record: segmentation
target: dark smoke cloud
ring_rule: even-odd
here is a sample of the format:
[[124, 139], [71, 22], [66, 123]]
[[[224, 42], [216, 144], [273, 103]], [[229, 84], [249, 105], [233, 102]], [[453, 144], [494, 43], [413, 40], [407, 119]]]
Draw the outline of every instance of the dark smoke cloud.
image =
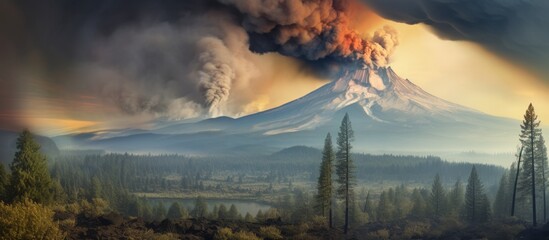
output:
[[377, 32], [373, 39], [365, 38], [351, 28], [348, 14], [350, 5], [348, 0], [310, 0], [306, 1], [286, 0], [275, 1], [267, 0], [218, 0], [221, 2], [234, 7], [239, 11], [243, 19], [242, 24], [245, 29], [250, 32], [251, 49], [258, 53], [275, 52], [312, 61], [327, 58], [337, 61], [352, 62], [360, 61], [370, 66], [383, 66], [387, 64], [390, 55], [398, 44], [398, 40], [395, 31], [387, 27]]
[[432, 27], [438, 35], [444, 38], [456, 40], [466, 40], [476, 42], [514, 61], [535, 69], [542, 74], [545, 79], [549, 80], [549, 69], [546, 65], [549, 61], [549, 33], [548, 29], [549, 19], [549, 1], [543, 0], [484, 0], [480, 1], [458, 0], [362, 0], [383, 16], [393, 20], [410, 24], [424, 23]]
[[107, 104], [116, 106], [123, 114], [146, 114], [177, 119], [201, 116], [234, 115], [240, 113], [251, 98], [245, 94], [233, 94], [234, 89], [254, 89], [256, 82], [265, 81], [254, 64], [258, 58], [257, 53], [275, 52], [298, 58], [314, 65], [318, 62], [328, 62], [332, 64], [359, 62], [371, 66], [384, 66], [398, 43], [395, 31], [387, 27], [366, 38], [349, 28], [348, 1], [336, 0], [283, 0], [277, 1], [223, 0], [0, 0], [0, 86], [3, 90], [2, 102], [11, 106], [0, 106], [0, 112], [9, 112], [20, 107], [5, 99], [15, 99], [23, 95], [17, 93], [28, 91], [25, 74], [40, 69], [38, 78], [63, 89], [64, 96], [58, 97], [69, 99], [79, 94], [97, 96]]

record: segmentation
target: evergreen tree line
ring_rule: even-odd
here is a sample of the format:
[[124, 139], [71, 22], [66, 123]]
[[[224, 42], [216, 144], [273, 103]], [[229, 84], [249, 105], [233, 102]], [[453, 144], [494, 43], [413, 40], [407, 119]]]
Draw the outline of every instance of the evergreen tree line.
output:
[[529, 220], [536, 226], [538, 222], [547, 223], [547, 206], [548, 202], [546, 198], [547, 186], [547, 175], [548, 171], [547, 166], [548, 162], [546, 145], [542, 133], [540, 126], [540, 122], [532, 104], [530, 104], [524, 116], [524, 119], [521, 125], [521, 131], [519, 138], [521, 146], [517, 153], [517, 161], [511, 165], [509, 170], [501, 177], [494, 204], [495, 216], [500, 217], [514, 216], [525, 220]]
[[256, 213], [251, 213], [247, 212], [243, 215], [238, 210], [236, 206], [232, 204], [228, 207], [224, 204], [214, 205], [210, 211], [206, 200], [200, 196], [196, 198], [193, 208], [184, 208], [179, 202], [175, 201], [170, 205], [166, 206], [163, 201], [158, 201], [155, 205], [149, 200], [143, 199], [139, 199], [138, 209], [134, 216], [141, 217], [147, 221], [162, 221], [165, 219], [178, 220], [176, 219], [198, 218], [202, 218], [222, 220], [245, 221], [250, 222], [258, 222], [265, 221], [269, 219], [276, 219], [280, 218], [280, 215], [276, 209], [271, 208], [264, 212], [260, 210]]
[[[365, 197], [362, 209], [358, 207], [354, 189], [356, 183], [355, 168], [351, 152], [351, 142], [354, 137], [349, 117], [346, 113], [342, 121], [338, 135], [336, 152], [333, 147], [330, 133], [326, 137], [324, 145], [317, 184], [317, 189], [315, 205], [316, 213], [326, 218], [329, 228], [334, 228], [334, 210], [338, 216], [337, 209], [339, 204], [343, 205], [343, 231], [347, 233], [351, 223], [355, 224], [373, 219], [383, 221], [402, 218], [410, 216], [419, 217], [429, 217], [436, 218], [452, 216], [459, 217], [468, 222], [472, 223], [487, 222], [491, 217], [491, 205], [475, 166], [472, 167], [464, 194], [460, 181], [456, 182], [454, 189], [447, 191], [443, 186], [439, 174], [436, 175], [430, 192], [420, 189], [414, 189], [410, 194], [404, 186], [397, 187], [394, 191], [391, 187], [388, 192], [384, 191], [380, 194], [376, 207], [374, 207], [369, 192]], [[337, 199], [341, 200], [338, 204]]]
[[[383, 222], [404, 219], [425, 219], [452, 218], [473, 224], [486, 222], [492, 220], [492, 204], [475, 168], [473, 166], [466, 186], [459, 179], [450, 187], [445, 187], [437, 173], [434, 179], [431, 188], [410, 188], [403, 185], [388, 189], [375, 194], [370, 191], [365, 191], [363, 188], [356, 200], [353, 200], [351, 223], [352, 226], [358, 226], [365, 223], [378, 221]], [[325, 216], [323, 213], [317, 210], [315, 214]], [[343, 213], [334, 213], [336, 217]]]

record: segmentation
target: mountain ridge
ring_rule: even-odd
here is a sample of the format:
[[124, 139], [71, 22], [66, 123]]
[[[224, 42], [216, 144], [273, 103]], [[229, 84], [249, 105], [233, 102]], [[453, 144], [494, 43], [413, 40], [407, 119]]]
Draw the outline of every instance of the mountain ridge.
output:
[[[345, 68], [339, 77], [302, 97], [272, 109], [237, 118], [223, 117], [207, 119], [192, 123], [177, 123], [147, 131], [126, 132], [123, 137], [110, 136], [105, 138], [92, 138], [75, 141], [76, 145], [82, 144], [87, 148], [95, 146], [111, 151], [135, 151], [136, 147], [129, 144], [138, 145], [141, 152], [149, 150], [186, 153], [188, 152], [209, 154], [215, 152], [231, 151], [241, 146], [263, 146], [267, 149], [280, 148], [296, 145], [319, 146], [327, 132], [337, 131], [340, 121], [344, 114], [349, 113], [357, 136], [356, 143], [358, 150], [373, 150], [390, 152], [392, 150], [449, 150], [456, 151], [510, 149], [514, 147], [515, 136], [518, 130], [518, 121], [489, 115], [439, 98], [425, 91], [408, 80], [400, 77], [389, 67], [381, 68]], [[155, 134], [149, 140], [144, 133]], [[63, 136], [55, 139], [63, 140]]]

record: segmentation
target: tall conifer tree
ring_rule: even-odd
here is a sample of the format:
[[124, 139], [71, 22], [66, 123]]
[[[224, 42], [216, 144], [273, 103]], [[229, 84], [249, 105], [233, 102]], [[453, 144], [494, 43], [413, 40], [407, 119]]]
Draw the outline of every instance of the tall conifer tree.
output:
[[464, 201], [464, 191], [463, 186], [460, 180], [458, 179], [454, 185], [454, 186], [448, 195], [449, 196], [448, 203], [452, 214], [456, 216], [459, 215], [459, 211], [460, 211]]
[[542, 211], [543, 223], [547, 222], [547, 213], [546, 206], [547, 208], [546, 189], [547, 181], [546, 177], [548, 156], [547, 158], [547, 150], [544, 139], [541, 133], [537, 142], [536, 151], [536, 169], [537, 179], [539, 176], [540, 183], [538, 187], [541, 195], [540, 199], [542, 200]]
[[485, 196], [483, 186], [478, 176], [475, 166], [473, 166], [468, 181], [466, 188], [465, 197], [464, 212], [466, 220], [471, 223], [476, 223], [481, 221], [481, 216], [483, 208], [484, 199], [482, 198]]
[[341, 124], [339, 133], [338, 133], [336, 158], [337, 162], [336, 171], [338, 177], [337, 181], [339, 184], [337, 191], [339, 197], [344, 200], [344, 207], [345, 211], [344, 216], [344, 233], [347, 233], [349, 228], [349, 209], [352, 199], [350, 198], [354, 197], [353, 188], [355, 184], [354, 165], [351, 156], [352, 142], [354, 138], [354, 134], [352, 129], [350, 120], [348, 114], [345, 114]]
[[432, 212], [435, 217], [439, 217], [444, 213], [446, 206], [446, 193], [442, 185], [439, 174], [437, 174], [434, 179], [434, 180], [431, 191], [430, 200]]
[[332, 221], [333, 217], [332, 209], [333, 187], [332, 180], [333, 164], [335, 157], [332, 144], [331, 135], [328, 133], [325, 140], [324, 147], [322, 155], [322, 161], [320, 169], [320, 174], [318, 179], [317, 192], [317, 206], [321, 214], [326, 217], [326, 213], [328, 216], [329, 228], [333, 227]]
[[532, 214], [533, 225], [537, 227], [536, 184], [536, 148], [540, 139], [541, 133], [541, 129], [539, 128], [540, 122], [532, 104], [530, 104], [524, 116], [524, 119], [521, 125], [520, 141], [524, 147], [522, 175], [520, 186], [522, 194], [526, 195], [531, 194]]
[[10, 167], [11, 169], [11, 176], [8, 194], [8, 198], [9, 202], [21, 201], [27, 199], [40, 203], [49, 203], [52, 199], [52, 183], [47, 165], [47, 161], [44, 155], [40, 153], [40, 145], [36, 143], [32, 135], [28, 130], [24, 130], [17, 140], [17, 152], [15, 153], [15, 157]]
[[508, 206], [509, 202], [507, 197], [509, 188], [507, 184], [508, 177], [508, 173], [504, 173], [501, 178], [499, 184], [493, 206], [494, 210], [494, 216], [498, 217], [502, 217], [507, 216], [508, 212]]

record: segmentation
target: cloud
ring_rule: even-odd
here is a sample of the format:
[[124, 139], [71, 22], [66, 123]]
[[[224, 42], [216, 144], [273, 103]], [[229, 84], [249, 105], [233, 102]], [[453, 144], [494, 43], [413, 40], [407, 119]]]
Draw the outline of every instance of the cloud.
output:
[[[14, 101], [9, 101], [2, 95], [2, 102], [11, 106], [1, 108], [0, 113], [22, 108], [16, 104], [27, 96], [18, 92], [39, 91], [67, 100], [82, 95], [92, 95], [110, 109], [115, 107], [120, 115], [144, 115], [172, 119], [225, 115], [240, 116], [261, 93], [261, 89], [275, 79], [268, 75], [279, 70], [268, 69], [268, 64], [260, 63], [260, 54], [274, 52], [300, 59], [306, 68], [323, 63], [349, 64], [356, 61], [373, 67], [387, 64], [391, 54], [398, 43], [396, 31], [386, 27], [370, 36], [359, 34], [350, 27], [349, 1], [335, 0], [268, 1], [234, 0], [110, 0], [85, 1], [59, 0], [6, 0], [0, 2], [0, 69], [1, 86]], [[34, 78], [44, 83], [38, 85], [60, 89], [54, 92], [50, 88], [29, 90], [36, 87], [23, 76], [31, 72]]]
[[431, 26], [436, 33], [443, 38], [454, 40], [465, 40], [475, 42], [513, 61], [534, 69], [549, 81], [549, 71], [546, 65], [549, 60], [549, 31], [547, 31], [547, 23], [549, 23], [549, 2], [544, 0], [531, 0], [525, 1], [503, 0], [468, 1], [464, 0], [362, 0], [384, 17], [393, 20], [410, 24], [422, 23]]
[[260, 53], [275, 52], [309, 61], [328, 59], [339, 63], [343, 62], [350, 63], [360, 62], [372, 66], [382, 66], [386, 65], [394, 47], [398, 44], [396, 31], [386, 28], [378, 33], [378, 39], [385, 38], [394, 40], [391, 45], [381, 44], [373, 39], [363, 36], [351, 28], [349, 15], [351, 5], [349, 0], [319, 0], [301, 1], [291, 0], [271, 1], [265, 0], [261, 1], [249, 0], [221, 0], [219, 1], [237, 9], [242, 18], [242, 25], [250, 34], [250, 42], [252, 51]]

